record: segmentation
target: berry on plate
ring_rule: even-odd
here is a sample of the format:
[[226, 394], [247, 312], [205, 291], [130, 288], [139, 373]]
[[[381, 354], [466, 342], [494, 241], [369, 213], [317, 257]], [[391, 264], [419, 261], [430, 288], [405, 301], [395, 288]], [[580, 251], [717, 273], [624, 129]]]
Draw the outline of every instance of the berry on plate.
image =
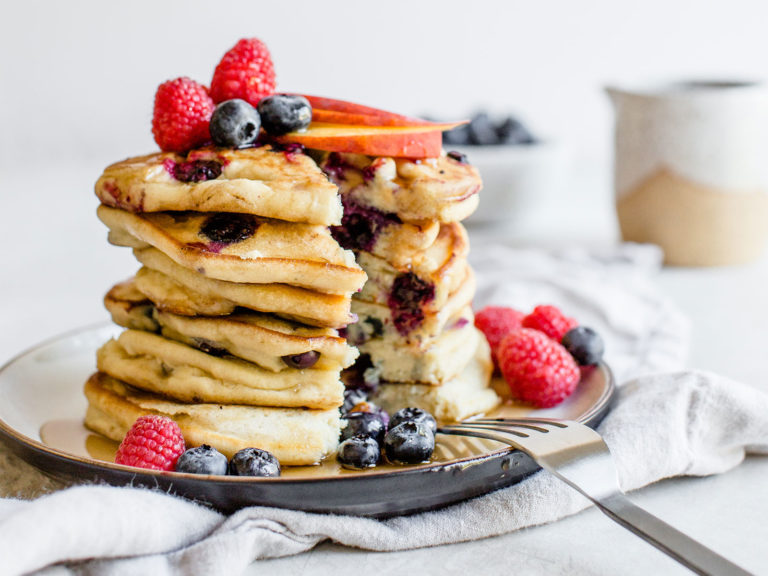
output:
[[238, 40], [236, 45], [224, 55], [215, 70], [211, 83], [211, 96], [216, 103], [236, 98], [244, 100], [255, 107], [261, 99], [274, 93], [276, 84], [275, 71], [269, 50], [263, 42], [256, 38]]
[[388, 431], [384, 439], [384, 447], [387, 458], [390, 462], [400, 464], [414, 464], [426, 461], [431, 457], [435, 447], [435, 436], [431, 429], [428, 425], [411, 421], [407, 421], [392, 428]]
[[342, 428], [340, 438], [342, 441], [355, 436], [361, 435], [370, 437], [379, 443], [382, 442], [386, 431], [386, 426], [380, 413], [374, 412], [351, 412], [345, 415], [346, 425]]
[[226, 456], [207, 444], [204, 444], [185, 451], [179, 458], [176, 464], [176, 472], [211, 475], [227, 475], [228, 461]]
[[549, 305], [540, 305], [535, 307], [533, 311], [522, 319], [522, 327], [538, 330], [557, 342], [561, 341], [566, 332], [578, 325], [577, 321], [572, 318], [566, 317], [557, 307]]
[[346, 411], [346, 414], [361, 412], [372, 413], [378, 415], [384, 425], [385, 430], [389, 426], [390, 418], [388, 412], [379, 406], [367, 400], [365, 400], [356, 404]]
[[381, 448], [378, 442], [369, 436], [357, 435], [344, 440], [339, 446], [337, 453], [337, 459], [344, 468], [355, 469], [362, 469], [376, 466], [380, 459]]
[[499, 306], [486, 306], [475, 314], [475, 325], [485, 336], [491, 349], [491, 354], [495, 365], [498, 367], [497, 352], [498, 347], [503, 338], [513, 331], [521, 327], [524, 314], [521, 312], [512, 308]]
[[174, 470], [178, 459], [184, 453], [185, 443], [180, 428], [171, 418], [155, 415], [147, 415], [137, 419], [132, 426], [121, 443], [116, 454], [115, 463], [149, 469], [168, 471]]
[[276, 457], [269, 452], [258, 448], [245, 448], [234, 454], [229, 464], [229, 475], [239, 476], [276, 477], [281, 476], [281, 468], [279, 462]]
[[580, 379], [580, 372], [575, 360], [563, 346], [540, 331], [527, 328], [522, 328], [509, 334], [499, 345], [498, 354], [499, 366], [503, 376], [509, 386], [514, 398], [541, 408], [547, 408], [560, 403], [574, 391]]
[[390, 424], [392, 428], [394, 428], [405, 422], [413, 422], [426, 425], [435, 434], [437, 430], [437, 424], [435, 419], [431, 414], [420, 408], [416, 407], [407, 407], [397, 411], [391, 418]]
[[238, 148], [249, 146], [257, 140], [261, 124], [261, 117], [255, 108], [247, 102], [241, 99], [230, 99], [217, 105], [210, 121], [210, 136], [215, 146]]
[[209, 123], [215, 107], [206, 87], [186, 77], [182, 77], [165, 82], [158, 87], [155, 96], [152, 126], [152, 132], [156, 142], [163, 151], [184, 152], [203, 145], [210, 140]]
[[583, 326], [577, 326], [566, 333], [562, 340], [562, 344], [574, 358], [579, 365], [584, 366], [589, 366], [597, 364], [601, 361], [604, 350], [604, 344], [602, 339], [598, 333], [591, 328]]

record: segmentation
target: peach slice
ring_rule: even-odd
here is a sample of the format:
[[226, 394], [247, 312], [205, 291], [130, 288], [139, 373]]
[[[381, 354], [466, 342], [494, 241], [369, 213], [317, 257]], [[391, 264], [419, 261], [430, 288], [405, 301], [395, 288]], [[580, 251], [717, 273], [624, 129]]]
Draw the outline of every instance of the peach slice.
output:
[[288, 133], [277, 138], [277, 142], [301, 144], [308, 148], [330, 151], [354, 153], [377, 156], [416, 158], [424, 158], [439, 157], [442, 147], [442, 131], [451, 129], [462, 123], [443, 124], [431, 123], [412, 126], [392, 126], [333, 124], [313, 121], [305, 131]]
[[398, 114], [350, 102], [328, 98], [308, 95], [304, 95], [312, 105], [313, 111], [313, 121], [327, 123], [366, 126], [421, 126], [434, 124], [428, 121]]

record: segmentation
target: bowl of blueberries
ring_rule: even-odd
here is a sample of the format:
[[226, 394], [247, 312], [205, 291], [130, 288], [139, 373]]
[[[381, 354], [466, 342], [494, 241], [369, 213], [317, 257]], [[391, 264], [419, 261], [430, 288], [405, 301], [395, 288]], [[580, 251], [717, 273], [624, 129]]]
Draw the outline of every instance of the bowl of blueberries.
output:
[[537, 208], [557, 198], [563, 187], [565, 169], [565, 157], [563, 149], [554, 142], [538, 138], [515, 116], [493, 117], [486, 112], [478, 112], [472, 116], [470, 122], [443, 134], [443, 145], [446, 151], [456, 151], [466, 156], [469, 163], [477, 167], [483, 180], [483, 189], [479, 206], [467, 222], [474, 223], [497, 223], [518, 220]]

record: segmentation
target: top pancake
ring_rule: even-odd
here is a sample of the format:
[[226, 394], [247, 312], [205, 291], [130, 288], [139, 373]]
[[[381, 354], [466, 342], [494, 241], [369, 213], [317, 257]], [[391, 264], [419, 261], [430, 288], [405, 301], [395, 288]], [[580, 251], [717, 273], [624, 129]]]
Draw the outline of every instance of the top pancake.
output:
[[[173, 153], [159, 153], [131, 158], [108, 166], [95, 184], [95, 192], [103, 204], [133, 212], [184, 211], [245, 213], [288, 221], [330, 225], [341, 224], [342, 208], [337, 188], [322, 172], [311, 158], [299, 152], [276, 151], [270, 145], [257, 148], [240, 149], [206, 148], [191, 151], [185, 156]], [[179, 174], [185, 170], [199, 173], [185, 177]], [[194, 180], [186, 183], [174, 177], [174, 172], [182, 178]]]
[[468, 164], [459, 162], [445, 155], [438, 158], [415, 161], [407, 159], [379, 158], [352, 154], [330, 153], [321, 158], [320, 166], [339, 187], [345, 205], [352, 203], [374, 208], [385, 214], [395, 214], [401, 221], [414, 222], [429, 220], [444, 222], [453, 222], [465, 219], [476, 209], [478, 202], [478, 193], [482, 187], [482, 181], [476, 168]]
[[326, 226], [291, 223], [243, 215], [221, 213], [212, 215], [194, 212], [166, 212], [147, 214], [137, 214], [101, 205], [97, 210], [98, 217], [110, 228], [110, 240], [113, 244], [140, 248], [150, 245], [158, 249], [180, 265], [214, 279], [240, 283], [261, 284], [279, 283], [303, 287], [331, 294], [349, 294], [362, 288], [367, 276], [355, 262], [353, 253], [342, 249], [332, 237]]

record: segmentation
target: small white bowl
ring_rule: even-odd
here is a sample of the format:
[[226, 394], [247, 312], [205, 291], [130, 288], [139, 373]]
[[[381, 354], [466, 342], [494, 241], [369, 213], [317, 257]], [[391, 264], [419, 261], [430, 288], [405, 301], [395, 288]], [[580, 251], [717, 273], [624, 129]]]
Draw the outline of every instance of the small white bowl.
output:
[[518, 220], [533, 212], [539, 211], [543, 206], [562, 196], [567, 166], [567, 159], [563, 147], [550, 141], [540, 141], [532, 144], [520, 145], [477, 146], [460, 146], [446, 145], [446, 151], [455, 150], [465, 154], [470, 164], [477, 166], [483, 181], [483, 188], [480, 194], [480, 202], [476, 211], [467, 221], [471, 223], [486, 223]]

